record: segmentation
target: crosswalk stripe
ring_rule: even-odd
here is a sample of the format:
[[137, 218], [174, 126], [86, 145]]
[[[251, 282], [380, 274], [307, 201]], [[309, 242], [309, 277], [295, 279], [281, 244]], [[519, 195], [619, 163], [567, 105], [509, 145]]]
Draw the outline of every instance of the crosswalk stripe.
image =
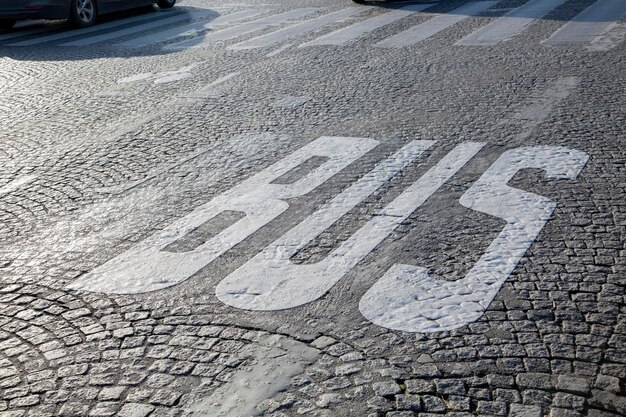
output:
[[193, 19], [202, 19], [214, 15], [216, 12], [209, 10], [203, 10], [190, 13], [183, 13], [163, 19], [142, 24], [111, 32], [80, 39], [62, 44], [59, 46], [72, 46], [70, 47], [86, 46], [106, 41], [128, 35], [156, 28], [163, 26]]
[[492, 45], [500, 42], [505, 41], [521, 31], [533, 21], [542, 17], [558, 6], [568, 0], [532, 0], [527, 3], [515, 9], [457, 42], [456, 45]]
[[379, 47], [401, 47], [413, 45], [430, 37], [459, 22], [471, 16], [473, 16], [495, 5], [498, 1], [484, 1], [466, 4], [448, 13], [442, 14], [427, 21], [379, 42], [375, 45]]
[[96, 25], [89, 28], [66, 31], [36, 38], [10, 44], [7, 46], [27, 46], [36, 45], [57, 40], [59, 40], [91, 33], [113, 28], [127, 24], [141, 22], [145, 20], [153, 20], [160, 15], [165, 15], [169, 16], [172, 12], [167, 10], [166, 12], [150, 13], [144, 14], [126, 19], [99, 24]]
[[371, 18], [320, 37], [310, 42], [300, 45], [300, 47], [319, 45], [340, 45], [354, 40], [364, 35], [412, 14], [420, 11], [432, 6], [432, 4], [412, 4]]
[[309, 32], [314, 31], [328, 24], [333, 23], [368, 10], [361, 7], [349, 7], [336, 12], [326, 14], [316, 18], [299, 23], [294, 24], [279, 30], [272, 32], [268, 34], [259, 36], [243, 42], [231, 46], [227, 49], [249, 49], [269, 46]]
[[213, 32], [210, 32], [202, 36], [169, 45], [164, 49], [171, 49], [176, 50], [192, 48], [198, 48], [206, 46], [212, 43], [232, 39], [242, 35], [270, 27], [278, 25], [290, 20], [303, 17], [319, 10], [319, 8], [300, 8], [276, 15], [266, 17], [229, 28]]
[[133, 48], [142, 47], [177, 38], [193, 31], [201, 31], [213, 28], [217, 26], [224, 25], [240, 20], [256, 16], [265, 12], [265, 10], [255, 9], [248, 9], [220, 16], [208, 22], [196, 22], [181, 26], [175, 28], [136, 38], [118, 44], [116, 46]]
[[4, 34], [0, 35], [0, 41], [3, 41], [21, 37], [27, 36], [44, 32], [48, 32], [52, 30], [48, 25], [43, 27], [39, 27], [31, 29], [17, 31]]
[[564, 25], [543, 43], [550, 45], [587, 43], [593, 41], [596, 37], [601, 35], [606, 29], [618, 20], [626, 13], [626, 0], [600, 0], [584, 10], [573, 19]]

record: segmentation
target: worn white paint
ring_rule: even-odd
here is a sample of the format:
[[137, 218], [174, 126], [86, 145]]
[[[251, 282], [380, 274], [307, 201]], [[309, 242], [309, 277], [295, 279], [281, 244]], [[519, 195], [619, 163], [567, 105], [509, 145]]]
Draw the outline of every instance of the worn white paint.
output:
[[616, 47], [626, 39], [626, 22], [623, 16], [622, 21], [611, 24], [602, 34], [598, 36], [590, 43], [586, 46], [585, 50], [592, 52], [606, 52]]
[[131, 24], [140, 23], [144, 21], [154, 21], [156, 16], [170, 16], [176, 12], [172, 11], [163, 11], [156, 15], [152, 13], [144, 14], [126, 19], [116, 20], [96, 25], [89, 28], [79, 29], [67, 31], [63, 31], [48, 35], [9, 44], [8, 46], [29, 46], [34, 45], [85, 35], [96, 32], [113, 29], [120, 26]]
[[194, 62], [179, 69], [164, 71], [156, 73], [149, 72], [136, 74], [131, 76], [121, 78], [116, 82], [119, 84], [126, 84], [153, 79], [154, 84], [162, 84], [181, 80], [192, 76], [193, 75], [192, 71], [204, 62]]
[[551, 45], [576, 44], [587, 43], [591, 42], [597, 37], [601, 35], [626, 13], [626, 0], [599, 0], [584, 10], [570, 21], [563, 26], [544, 42], [544, 44]]
[[59, 27], [55, 25], [45, 25], [37, 26], [31, 29], [23, 28], [18, 28], [16, 23], [16, 26], [11, 32], [0, 34], [0, 41], [4, 41], [26, 36], [34, 35], [39, 33], [48, 32]]
[[356, 39], [375, 30], [385, 26], [432, 6], [432, 4], [411, 4], [376, 16], [335, 31], [299, 46], [302, 47], [320, 45], [341, 45], [347, 43]]
[[[214, 11], [200, 10], [193, 10], [186, 13], [178, 13], [172, 16], [166, 18], [155, 20], [149, 22], [102, 34], [85, 37], [65, 43], [60, 44], [59, 46], [76, 47], [83, 47], [137, 33], [148, 30], [160, 28], [172, 24], [184, 22], [193, 19], [205, 19], [216, 14]], [[93, 26], [97, 28], [99, 26]]]
[[264, 56], [268, 58], [276, 56], [292, 47], [293, 45], [293, 43], [287, 43], [285, 44], [284, 44], [278, 48], [275, 49], [275, 50], [268, 53]]
[[181, 95], [181, 97], [188, 98], [218, 98], [222, 96], [222, 94], [216, 87], [240, 75], [240, 71], [236, 71], [228, 74], [213, 81], [198, 90], [192, 91]]
[[15, 179], [0, 187], [0, 196], [13, 192], [30, 183], [37, 179], [37, 175], [25, 175]]
[[469, 3], [454, 10], [448, 13], [439, 15], [423, 23], [414, 26], [409, 29], [395, 35], [377, 43], [376, 46], [381, 47], [403, 47], [416, 44], [450, 27], [495, 5], [498, 1], [483, 1], [479, 2]]
[[136, 48], [155, 44], [191, 34], [199, 35], [202, 31], [215, 29], [217, 27], [225, 25], [248, 18], [257, 16], [265, 12], [265, 10], [253, 9], [247, 9], [220, 16], [208, 22], [196, 22], [151, 34], [134, 38], [116, 45], [121, 47]]
[[130, 83], [147, 80], [152, 78], [156, 75], [155, 74], [151, 72], [147, 72], [145, 73], [141, 73], [119, 79], [117, 82], [119, 84], [123, 84]]
[[568, 0], [532, 0], [516, 8], [457, 42], [456, 45], [491, 45], [508, 40], [515, 35], [520, 32], [535, 20], [539, 19]]
[[167, 46], [165, 49], [178, 50], [192, 48], [199, 48], [209, 46], [213, 43], [233, 39], [240, 36], [257, 31], [282, 24], [291, 20], [300, 18], [321, 10], [318, 8], [299, 8], [275, 15], [266, 17], [225, 29], [207, 33], [199, 37], [175, 43]]
[[238, 50], [243, 49], [252, 49], [270, 46], [280, 42], [318, 30], [329, 24], [339, 22], [349, 17], [362, 13], [367, 10], [361, 7], [349, 7], [338, 11], [322, 15], [322, 16], [291, 25], [281, 29], [251, 39], [231, 46], [228, 49]]
[[537, 146], [518, 148], [505, 152], [459, 200], [463, 206], [503, 219], [508, 223], [464, 278], [456, 281], [437, 280], [429, 277], [427, 269], [417, 266], [397, 264], [390, 268], [378, 282], [370, 288], [360, 301], [359, 307], [364, 317], [376, 324], [387, 328], [412, 332], [431, 332], [455, 329], [471, 323], [481, 317], [501, 287], [549, 219], [556, 205], [551, 199], [507, 186], [507, 184], [519, 170], [531, 168], [544, 170], [548, 178], [559, 179], [575, 179], [587, 162], [587, 153], [561, 147]]
[[319, 358], [320, 352], [304, 343], [296, 341], [280, 335], [262, 335], [236, 353], [238, 357], [246, 360], [246, 365], [239, 368], [228, 382], [222, 385], [205, 398], [197, 403], [186, 407], [186, 411], [192, 411], [195, 417], [244, 417], [262, 415], [267, 408], [260, 404], [265, 400], [274, 398], [278, 394], [291, 386], [292, 378], [303, 373], [306, 367]]
[[303, 105], [312, 99], [312, 97], [306, 96], [289, 96], [275, 102], [272, 106], [276, 107], [288, 109], [294, 109]]
[[362, 178], [227, 277], [217, 286], [216, 293], [219, 299], [229, 305], [243, 309], [258, 310], [277, 310], [291, 308], [317, 300], [327, 292], [359, 262], [378, 246], [389, 234], [475, 155], [483, 147], [483, 143], [466, 143], [458, 146], [372, 219], [321, 261], [314, 264], [294, 264], [290, 260], [297, 252], [327, 229], [364, 199], [432, 145], [432, 141], [414, 141], [380, 164], [368, 174]]
[[[130, 249], [78, 279], [68, 288], [109, 293], [142, 293], [170, 287], [184, 281], [285, 211], [290, 206], [285, 200], [307, 194], [376, 146], [378, 142], [368, 138], [322, 137], [271, 166], [162, 229]], [[225, 211], [235, 211], [245, 213], [245, 217], [190, 252], [179, 253], [165, 252], [164, 248], [182, 238], [195, 229]], [[292, 184], [272, 184], [273, 181], [314, 156], [328, 157], [327, 161]]]

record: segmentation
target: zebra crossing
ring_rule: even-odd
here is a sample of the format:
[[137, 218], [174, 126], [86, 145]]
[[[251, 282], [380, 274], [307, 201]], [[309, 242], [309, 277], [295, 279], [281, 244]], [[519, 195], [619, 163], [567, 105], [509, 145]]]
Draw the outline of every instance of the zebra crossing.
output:
[[[429, 12], [437, 3], [409, 4], [394, 8], [350, 7], [332, 11], [314, 7], [299, 8], [276, 14], [270, 9], [261, 7], [246, 8], [221, 14], [213, 10], [186, 8], [147, 14], [111, 21], [88, 28], [72, 30], [59, 30], [59, 25], [45, 25], [41, 27], [29, 27], [24, 30], [0, 34], [0, 47], [20, 47], [46, 45], [66, 47], [86, 47], [100, 44], [120, 48], [160, 47], [172, 51], [215, 46], [233, 40], [226, 50], [252, 50], [279, 45], [291, 40], [301, 48], [320, 46], [339, 46], [370, 37], [377, 30], [408, 22], [410, 18], [419, 18], [417, 23], [370, 45], [379, 48], [396, 48], [412, 46], [436, 37], [440, 33], [470, 19], [481, 18], [485, 23], [455, 42], [455, 46], [475, 47], [495, 45], [509, 40], [527, 31], [535, 23], [545, 18], [560, 7], [566, 7], [571, 0], [530, 0], [497, 16], [499, 0], [469, 2], [444, 14]], [[591, 44], [597, 38], [612, 30], [626, 13], [626, 0], [596, 0], [574, 17], [565, 22], [551, 35], [540, 43], [547, 46]], [[312, 40], [298, 43], [298, 38], [322, 32]], [[609, 49], [624, 39], [619, 39]]]

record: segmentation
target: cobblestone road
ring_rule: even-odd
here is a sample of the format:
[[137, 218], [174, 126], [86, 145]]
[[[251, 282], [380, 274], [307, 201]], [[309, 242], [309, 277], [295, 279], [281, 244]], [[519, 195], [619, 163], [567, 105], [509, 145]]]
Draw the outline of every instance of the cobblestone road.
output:
[[37, 416], [389, 416], [626, 416], [626, 151], [626, 41], [626, 7], [622, 0], [565, 0], [439, 1], [358, 5], [345, 1], [243, 1], [183, 0], [172, 11], [140, 10], [106, 18], [94, 28], [71, 31], [60, 22], [33, 22], [0, 36], [0, 417]]

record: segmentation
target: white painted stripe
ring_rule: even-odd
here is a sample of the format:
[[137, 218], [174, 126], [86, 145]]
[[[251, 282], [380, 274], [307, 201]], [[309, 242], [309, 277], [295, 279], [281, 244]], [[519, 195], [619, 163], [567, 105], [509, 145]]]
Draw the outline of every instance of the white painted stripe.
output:
[[26, 175], [11, 181], [4, 186], [0, 187], [0, 196], [10, 193], [17, 190], [21, 187], [37, 179], [37, 175]]
[[409, 29], [377, 43], [376, 46], [381, 47], [401, 47], [413, 45], [426, 39], [461, 21], [477, 14], [495, 5], [498, 1], [483, 1], [481, 2], [469, 3], [448, 13], [439, 15], [430, 20], [412, 27]]
[[192, 13], [184, 13], [135, 26], [130, 27], [111, 32], [80, 39], [62, 44], [59, 46], [73, 47], [86, 46], [115, 39], [124, 36], [180, 22], [187, 21], [191, 19], [202, 19], [214, 15], [214, 11], [203, 11], [195, 11]]
[[[383, 276], [361, 299], [359, 308], [365, 318], [380, 326], [392, 329], [413, 332], [432, 332], [450, 330], [464, 326], [480, 318], [551, 216], [556, 204], [551, 199], [511, 187], [506, 184], [521, 170], [530, 168], [543, 170], [549, 179], [575, 179], [587, 162], [588, 155], [583, 152], [560, 147], [538, 146], [517, 148], [505, 152], [460, 199], [460, 203], [466, 207], [505, 220], [507, 224], [464, 278], [456, 280], [435, 279], [429, 276], [427, 269], [419, 266], [395, 264]], [[430, 183], [425, 182], [415, 190], [418, 196], [429, 192]]]
[[314, 40], [300, 45], [300, 47], [319, 45], [340, 45], [354, 40], [377, 29], [392, 23], [403, 18], [432, 6], [432, 4], [412, 4], [371, 18], [325, 35]]
[[275, 44], [319, 29], [326, 25], [337, 22], [354, 15], [361, 13], [368, 10], [361, 7], [350, 7], [336, 12], [330, 13], [316, 18], [292, 25], [265, 35], [259, 36], [243, 42], [231, 46], [227, 49], [250, 49], [270, 46]]
[[168, 45], [165, 49], [179, 50], [183, 49], [204, 47], [216, 42], [229, 40], [252, 32], [264, 29], [284, 23], [290, 20], [300, 18], [319, 10], [319, 8], [299, 8], [287, 12], [249, 22], [230, 28], [208, 33], [199, 37]]
[[198, 90], [186, 93], [180, 96], [186, 98], [217, 98], [222, 96], [222, 93], [214, 88], [215, 87], [239, 75], [241, 73], [237, 71], [226, 75], [210, 83]]
[[[219, 283], [216, 289], [216, 294], [221, 301], [234, 307], [253, 310], [277, 310], [295, 307], [317, 300], [327, 292], [359, 262], [363, 259], [391, 233], [403, 220], [394, 213], [377, 216], [360, 229], [322, 260], [313, 264], [295, 264], [290, 260], [298, 251], [335, 223], [366, 198], [392, 178], [429, 148], [435, 141], [413, 141], [379, 164], [371, 171], [327, 203], [314, 213], [270, 245]], [[428, 196], [421, 195], [411, 195], [412, 201], [405, 201], [411, 208], [416, 206], [415, 201], [425, 200]], [[460, 158], [452, 164], [464, 165], [466, 161]], [[455, 170], [451, 168], [448, 172], [452, 175]]]
[[[308, 194], [378, 145], [376, 140], [364, 138], [322, 137], [295, 152], [206, 203], [196, 208], [190, 213], [160, 230], [120, 255], [82, 276], [67, 288], [110, 293], [142, 293], [170, 287], [186, 280], [287, 210], [291, 199]], [[165, 248], [225, 211], [234, 211], [245, 213], [244, 217], [198, 247], [185, 253], [168, 252]], [[315, 156], [327, 157], [327, 161], [292, 184], [276, 184], [272, 182]]]
[[247, 9], [230, 14], [217, 17], [209, 22], [197, 22], [181, 26], [175, 28], [136, 38], [117, 44], [119, 46], [133, 48], [142, 47], [188, 35], [192, 33], [214, 28], [221, 25], [225, 25], [243, 19], [256, 16], [265, 12], [265, 10], [253, 9]]
[[505, 41], [521, 31], [533, 21], [542, 17], [563, 3], [568, 0], [532, 0], [527, 3], [515, 9], [457, 42], [456, 45], [490, 45]]
[[266, 57], [270, 58], [271, 57], [277, 56], [279, 54], [292, 47], [293, 45], [293, 43], [287, 43], [285, 44], [273, 51], [266, 54]]
[[626, 21], [612, 24], [599, 36], [594, 39], [585, 49], [591, 52], [605, 52], [614, 48], [626, 39]]
[[273, 107], [276, 107], [288, 109], [294, 109], [303, 105], [312, 99], [312, 97], [306, 96], [288, 96], [273, 103]]
[[58, 30], [58, 26], [46, 25], [48, 26], [37, 27], [37, 28], [14, 31], [0, 35], [0, 41], [3, 41], [23, 37], [45, 32], [49, 32], [57, 28]]
[[577, 16], [554, 33], [551, 37], [544, 41], [545, 44], [551, 45], [576, 44], [592, 42], [596, 37], [601, 35], [626, 12], [626, 0], [600, 0], [584, 10]]
[[8, 46], [30, 46], [68, 38], [110, 29], [128, 24], [141, 22], [147, 20], [153, 20], [162, 16], [168, 16], [172, 14], [171, 10], [166, 12], [150, 13], [126, 19], [99, 24], [89, 28], [65, 31], [37, 38], [9, 44]]

